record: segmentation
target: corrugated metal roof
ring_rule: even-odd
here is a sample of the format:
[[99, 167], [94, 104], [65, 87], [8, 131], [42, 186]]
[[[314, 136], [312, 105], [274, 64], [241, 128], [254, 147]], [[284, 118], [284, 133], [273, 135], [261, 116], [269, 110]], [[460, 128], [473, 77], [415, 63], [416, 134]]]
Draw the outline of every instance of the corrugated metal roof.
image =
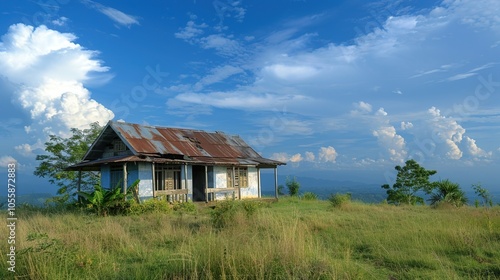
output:
[[[120, 122], [114, 122], [110, 121], [101, 134], [102, 138], [109, 137], [111, 132], [110, 127], [125, 143], [135, 156], [142, 155], [147, 155], [150, 157], [183, 156], [186, 160], [192, 160], [196, 162], [211, 164], [263, 165], [272, 166], [281, 165], [285, 163], [268, 159], [262, 157], [248, 145], [238, 136], [233, 136], [218, 132], [208, 132], [200, 130], [149, 126]], [[89, 151], [83, 160], [96, 160], [97, 153]], [[101, 147], [106, 143], [101, 143], [97, 146], [95, 142], [91, 148], [95, 146]], [[102, 142], [107, 141], [103, 139]]]

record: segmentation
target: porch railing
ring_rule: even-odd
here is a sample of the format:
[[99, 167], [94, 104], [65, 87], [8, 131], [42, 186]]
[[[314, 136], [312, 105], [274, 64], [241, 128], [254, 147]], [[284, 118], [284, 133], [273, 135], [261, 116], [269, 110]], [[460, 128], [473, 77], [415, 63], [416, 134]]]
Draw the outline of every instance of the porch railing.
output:
[[188, 201], [188, 190], [186, 189], [176, 189], [174, 190], [158, 190], [154, 192], [154, 196], [156, 197], [160, 196], [165, 196], [167, 201], [172, 202], [178, 201], [180, 202], [184, 202]]

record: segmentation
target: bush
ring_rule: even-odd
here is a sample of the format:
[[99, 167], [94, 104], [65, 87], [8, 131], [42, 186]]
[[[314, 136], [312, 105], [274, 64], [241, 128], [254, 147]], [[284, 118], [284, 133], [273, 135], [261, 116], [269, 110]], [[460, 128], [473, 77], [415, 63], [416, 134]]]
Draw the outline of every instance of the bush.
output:
[[254, 215], [260, 207], [262, 205], [260, 202], [254, 201], [242, 201], [241, 205], [246, 214], [247, 217], [250, 217]]
[[306, 192], [302, 195], [302, 199], [307, 200], [317, 200], [318, 198], [318, 197], [315, 193], [311, 192]]
[[293, 179], [291, 179], [287, 177], [286, 181], [286, 185], [289, 191], [289, 195], [292, 196], [298, 196], [300, 187], [300, 183], [299, 183], [294, 176]]
[[211, 213], [211, 221], [214, 228], [220, 229], [225, 227], [229, 225], [230, 223], [234, 221], [234, 218], [237, 211], [237, 206], [235, 201], [231, 200], [227, 200], [217, 204]]
[[167, 213], [171, 211], [171, 207], [170, 207], [169, 203], [164, 200], [161, 200], [153, 198], [154, 199], [149, 199], [139, 204], [139, 203], [135, 202], [135, 201], [130, 203], [130, 207], [128, 209], [128, 214], [139, 215], [139, 214], [150, 213]]
[[346, 205], [351, 202], [351, 193], [342, 194], [336, 193], [338, 194], [330, 195], [330, 197], [328, 199], [332, 206], [336, 208], [340, 208]]
[[174, 202], [173, 205], [173, 210], [175, 211], [189, 213], [195, 213], [197, 210], [196, 205], [192, 202], [189, 201], [185, 202]]

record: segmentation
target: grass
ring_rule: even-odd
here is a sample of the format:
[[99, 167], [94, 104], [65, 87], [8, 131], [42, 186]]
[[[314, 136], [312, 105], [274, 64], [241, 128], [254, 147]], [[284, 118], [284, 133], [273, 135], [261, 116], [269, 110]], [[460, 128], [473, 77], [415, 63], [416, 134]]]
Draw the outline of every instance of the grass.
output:
[[[213, 212], [221, 210], [198, 206], [195, 212], [152, 213], [143, 215], [99, 217], [81, 213], [53, 213], [34, 209], [17, 211], [18, 217], [16, 241], [16, 274], [7, 271], [7, 255], [3, 252], [0, 259], [0, 279], [39, 279], [489, 279], [500, 279], [500, 208], [431, 208], [427, 206], [411, 206], [371, 205], [352, 202], [340, 208], [333, 207], [326, 201], [304, 200], [297, 198], [287, 198], [275, 203], [258, 203], [251, 205], [235, 202], [237, 211], [229, 215], [223, 224], [215, 223]], [[8, 236], [8, 227], [0, 227], [0, 236]], [[0, 243], [1, 252], [7, 251], [7, 239]]]

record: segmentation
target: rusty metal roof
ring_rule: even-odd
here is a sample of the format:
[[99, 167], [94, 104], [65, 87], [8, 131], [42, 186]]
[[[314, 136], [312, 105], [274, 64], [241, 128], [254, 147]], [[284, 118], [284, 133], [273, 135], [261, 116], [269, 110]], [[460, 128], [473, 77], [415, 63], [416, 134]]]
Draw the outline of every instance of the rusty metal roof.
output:
[[102, 160], [102, 152], [104, 148], [110, 141], [118, 136], [130, 150], [132, 155], [146, 157], [152, 162], [156, 158], [168, 158], [182, 160], [187, 162], [205, 164], [253, 165], [272, 166], [283, 165], [284, 163], [262, 157], [237, 135], [230, 135], [220, 132], [208, 132], [200, 130], [160, 127], [110, 121], [86, 154], [84, 158], [84, 162]]

